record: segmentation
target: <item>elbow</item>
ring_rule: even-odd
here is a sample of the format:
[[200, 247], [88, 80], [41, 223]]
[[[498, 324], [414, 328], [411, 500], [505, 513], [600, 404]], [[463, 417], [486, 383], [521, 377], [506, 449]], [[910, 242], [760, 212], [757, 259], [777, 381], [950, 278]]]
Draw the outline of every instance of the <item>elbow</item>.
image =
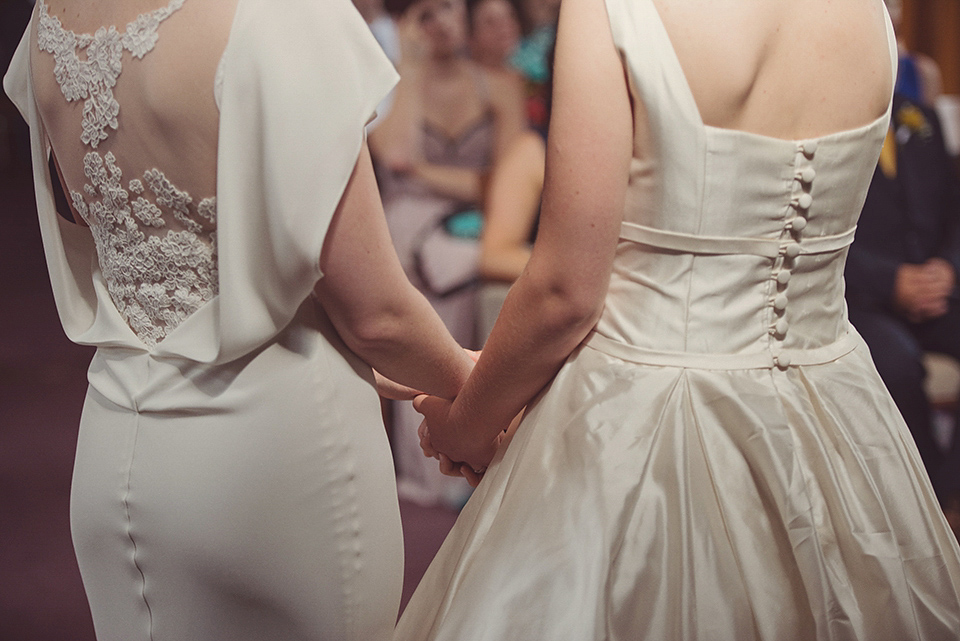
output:
[[596, 325], [601, 316], [604, 306], [606, 287], [584, 283], [571, 284], [556, 281], [540, 284], [540, 302], [537, 313], [544, 325], [544, 331], [560, 336], [570, 336], [577, 344]]
[[365, 361], [371, 364], [377, 363], [382, 355], [392, 353], [402, 341], [404, 334], [402, 318], [398, 315], [389, 313], [383, 313], [353, 320], [345, 332], [340, 332], [347, 346]]

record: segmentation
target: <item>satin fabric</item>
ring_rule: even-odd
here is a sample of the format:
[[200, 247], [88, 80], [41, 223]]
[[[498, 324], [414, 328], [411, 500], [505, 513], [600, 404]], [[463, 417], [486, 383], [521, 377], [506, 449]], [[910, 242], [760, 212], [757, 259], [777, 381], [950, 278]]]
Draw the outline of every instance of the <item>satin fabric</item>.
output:
[[[842, 275], [845, 256], [889, 120], [889, 113], [862, 127], [810, 140], [785, 140], [704, 126], [652, 0], [606, 0], [612, 32], [636, 101], [643, 103], [636, 129], [649, 132], [653, 156], [635, 154], [611, 284], [598, 326], [531, 406], [512, 442], [495, 459], [404, 612], [395, 638], [399, 641], [588, 641], [952, 640], [960, 637], [960, 550], [944, 519], [910, 435], [875, 369], [865, 344], [846, 320]], [[896, 42], [888, 23], [891, 76], [896, 70]]]
[[[153, 349], [140, 342], [114, 307], [101, 274], [90, 231], [62, 220], [55, 211], [48, 170], [49, 145], [36, 103], [29, 59], [37, 53], [29, 26], [3, 83], [30, 126], [36, 191], [43, 242], [58, 310], [66, 333], [75, 342], [97, 346], [81, 421], [71, 500], [71, 525], [80, 568], [99, 641], [382, 640], [393, 633], [402, 585], [402, 537], [392, 463], [371, 370], [343, 344], [311, 293], [321, 274], [318, 261], [328, 227], [360, 152], [365, 126], [397, 75], [349, 0], [240, 0], [222, 59], [217, 99], [221, 109], [217, 167], [219, 295], [182, 323]], [[175, 16], [159, 30], [160, 43], [169, 35]]]

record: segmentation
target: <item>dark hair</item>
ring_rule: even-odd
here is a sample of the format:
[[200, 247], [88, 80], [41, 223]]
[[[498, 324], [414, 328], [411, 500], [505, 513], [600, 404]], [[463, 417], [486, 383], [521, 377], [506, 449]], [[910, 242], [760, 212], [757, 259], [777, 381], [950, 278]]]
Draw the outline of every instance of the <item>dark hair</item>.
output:
[[418, 0], [384, 0], [384, 9], [389, 13], [395, 16], [402, 15], [411, 5], [415, 4]]
[[[521, 30], [524, 35], [528, 34], [530, 30], [530, 23], [523, 9], [523, 5], [521, 0], [505, 0], [513, 9], [520, 24]], [[466, 0], [468, 27], [472, 32], [473, 29], [473, 13], [475, 8], [487, 0]]]

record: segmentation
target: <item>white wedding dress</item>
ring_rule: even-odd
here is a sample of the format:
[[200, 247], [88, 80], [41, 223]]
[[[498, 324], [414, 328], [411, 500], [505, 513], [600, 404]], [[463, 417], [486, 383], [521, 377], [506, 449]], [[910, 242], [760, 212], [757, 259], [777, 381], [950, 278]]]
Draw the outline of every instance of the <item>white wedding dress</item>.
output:
[[[65, 331], [73, 341], [98, 347], [90, 369], [74, 474], [71, 515], [75, 548], [100, 641], [380, 640], [390, 638], [396, 618], [402, 581], [402, 540], [392, 463], [370, 369], [344, 346], [311, 294], [320, 274], [319, 257], [328, 226], [360, 152], [364, 126], [395, 81], [396, 74], [349, 0], [238, 0], [225, 49], [208, 56], [201, 17], [221, 6], [206, 0], [176, 0], [138, 17], [129, 12], [93, 34], [76, 34], [41, 0], [3, 83], [30, 126], [39, 216], [54, 294]], [[188, 134], [174, 159], [152, 153], [197, 123], [158, 121], [152, 106], [182, 100], [209, 100], [219, 141], [199, 170], [191, 153], [203, 151]], [[47, 165], [52, 144], [75, 210], [90, 228], [71, 224], [56, 214]], [[183, 76], [176, 94], [150, 94], [153, 83]], [[193, 83], [200, 67], [212, 70], [204, 83]]]
[[[654, 161], [634, 161], [612, 278], [599, 325], [530, 407], [513, 440], [492, 464], [409, 603], [398, 626], [397, 641], [662, 641], [953, 640], [960, 639], [960, 550], [941, 513], [909, 432], [875, 370], [866, 346], [846, 320], [842, 274], [846, 254], [886, 130], [890, 113], [861, 128], [796, 142], [705, 126], [652, 0], [607, 0], [610, 24], [635, 97], [646, 107]], [[891, 65], [896, 66], [896, 44], [888, 24]]]

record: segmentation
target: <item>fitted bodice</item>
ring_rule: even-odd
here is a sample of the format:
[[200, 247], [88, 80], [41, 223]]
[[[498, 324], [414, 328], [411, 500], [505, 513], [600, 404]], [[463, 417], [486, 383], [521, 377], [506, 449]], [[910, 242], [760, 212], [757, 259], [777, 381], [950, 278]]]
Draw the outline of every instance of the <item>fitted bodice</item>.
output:
[[[624, 345], [636, 352], [699, 355], [750, 355], [744, 362], [788, 365], [798, 350], [821, 350], [843, 339], [849, 332], [844, 305], [842, 273], [846, 255], [886, 131], [890, 112], [860, 128], [805, 140], [792, 141], [704, 125], [653, 3], [608, 1], [615, 42], [621, 50], [636, 99], [642, 101], [651, 138], [636, 143], [651, 146], [634, 156], [622, 230], [605, 309], [596, 331], [602, 341]], [[630, 39], [645, 34], [643, 51]], [[676, 358], [676, 363], [696, 365], [696, 359]], [[891, 59], [896, 61], [891, 30]]]

